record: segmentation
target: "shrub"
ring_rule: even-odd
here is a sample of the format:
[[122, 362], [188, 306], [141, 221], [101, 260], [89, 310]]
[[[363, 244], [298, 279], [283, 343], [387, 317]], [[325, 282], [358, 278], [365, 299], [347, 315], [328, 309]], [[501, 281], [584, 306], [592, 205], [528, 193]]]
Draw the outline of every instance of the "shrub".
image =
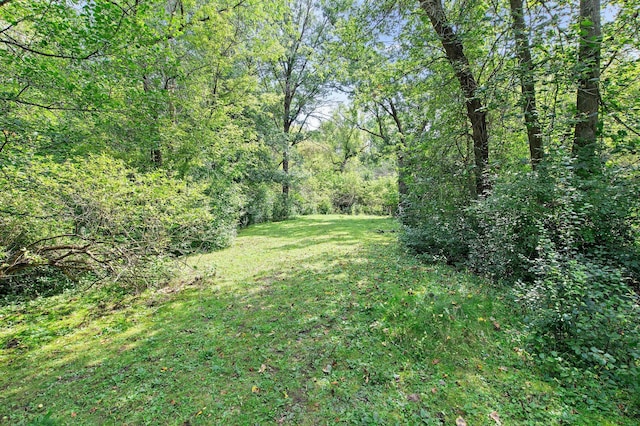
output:
[[252, 224], [267, 222], [273, 220], [274, 207], [278, 196], [276, 192], [271, 186], [264, 183], [260, 183], [245, 190], [245, 195], [244, 206], [241, 219], [242, 224], [245, 226]]
[[441, 211], [430, 216], [418, 224], [404, 224], [400, 239], [402, 243], [415, 253], [430, 257], [430, 260], [442, 260], [451, 264], [459, 264], [464, 262], [468, 259], [469, 251], [469, 236], [472, 229], [464, 212], [447, 212]]
[[288, 219], [292, 215], [293, 205], [293, 201], [290, 193], [287, 197], [285, 194], [280, 194], [276, 199], [274, 203], [273, 208], [272, 219], [275, 221], [282, 221]]
[[227, 244], [235, 228], [235, 220], [228, 203], [212, 202], [203, 184], [173, 178], [161, 172], [139, 173], [128, 168], [121, 162], [105, 156], [96, 156], [76, 162], [56, 163], [49, 159], [41, 159], [19, 166], [5, 166], [0, 184], [0, 208], [4, 213], [0, 219], [0, 285], [5, 292], [17, 283], [48, 270], [55, 269], [71, 277], [87, 272], [114, 276], [118, 279], [141, 278], [164, 269], [158, 267], [169, 254], [184, 254], [195, 250], [216, 248]]
[[489, 197], [474, 204], [468, 211], [475, 224], [475, 234], [470, 242], [469, 264], [477, 271], [496, 277], [509, 277], [513, 280], [517, 279], [532, 280], [531, 265], [540, 255], [538, 248], [542, 237], [548, 238], [560, 253], [572, 253], [602, 264], [620, 267], [631, 280], [638, 276], [638, 230], [636, 213], [639, 202], [637, 195], [639, 189], [632, 181], [618, 179], [615, 171], [608, 171], [589, 180], [582, 179], [573, 173], [572, 158], [559, 153], [548, 158], [537, 173], [519, 174], [497, 184]]
[[489, 197], [478, 202], [468, 210], [476, 225], [469, 247], [468, 264], [476, 270], [511, 283], [517, 282], [514, 288], [518, 303], [526, 312], [534, 351], [555, 361], [554, 368], [568, 365], [613, 372], [619, 378], [637, 376], [639, 365], [640, 329], [638, 323], [638, 296], [633, 290], [638, 281], [638, 188], [632, 179], [619, 179], [617, 170], [606, 170], [587, 179], [574, 175], [573, 158], [560, 152], [549, 157], [536, 173], [516, 175], [509, 180], [498, 183]]
[[532, 283], [519, 282], [515, 287], [516, 300], [525, 308], [533, 351], [546, 360], [546, 364], [560, 373], [570, 365], [596, 370], [599, 374], [612, 373], [620, 379], [637, 384], [640, 377], [640, 325], [637, 321], [640, 311], [637, 294], [631, 288], [623, 270], [577, 256], [569, 256], [558, 252], [551, 240], [545, 237], [541, 239], [539, 247], [540, 255], [533, 263], [532, 270], [537, 276]]
[[427, 258], [443, 260], [451, 264], [459, 264], [467, 261], [470, 242], [474, 234], [473, 216], [464, 209], [470, 203], [470, 189], [473, 182], [470, 178], [468, 167], [464, 164], [452, 161], [448, 158], [430, 154], [428, 149], [421, 152], [412, 154], [406, 180], [408, 191], [403, 198], [399, 216], [404, 228], [400, 236], [403, 242], [415, 253], [423, 255]]
[[532, 351], [538, 354], [560, 375], [578, 368], [591, 370], [593, 374], [611, 373], [616, 379], [638, 383], [640, 334], [638, 296], [640, 246], [638, 215], [640, 186], [634, 176], [611, 167], [586, 179], [575, 174], [572, 156], [561, 149], [548, 156], [535, 172], [504, 175], [490, 195], [464, 208], [456, 200], [465, 201], [453, 190], [448, 198], [429, 188], [435, 187], [446, 193], [446, 186], [429, 185], [438, 179], [414, 182], [407, 200], [402, 241], [416, 252], [462, 264], [512, 287], [517, 303], [526, 314]]
[[396, 211], [398, 199], [397, 184], [394, 176], [381, 176], [367, 179], [357, 171], [347, 171], [339, 173], [332, 171], [306, 176], [299, 186], [298, 191], [292, 194], [293, 206], [292, 211], [299, 214], [328, 214], [333, 213], [354, 214], [392, 215]]

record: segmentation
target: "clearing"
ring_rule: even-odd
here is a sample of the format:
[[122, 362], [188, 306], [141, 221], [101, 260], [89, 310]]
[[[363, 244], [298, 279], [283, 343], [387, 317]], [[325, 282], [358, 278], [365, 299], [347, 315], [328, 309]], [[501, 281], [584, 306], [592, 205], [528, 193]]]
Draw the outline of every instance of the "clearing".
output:
[[615, 397], [598, 390], [570, 390], [541, 375], [519, 344], [521, 325], [499, 293], [485, 281], [442, 265], [424, 265], [398, 248], [393, 219], [358, 216], [310, 216], [284, 222], [254, 226], [242, 231], [231, 249], [193, 257], [188, 260], [199, 272], [166, 287], [129, 295], [107, 286], [0, 307], [0, 423], [5, 424], [316, 424], [470, 424], [626, 424], [616, 409]]

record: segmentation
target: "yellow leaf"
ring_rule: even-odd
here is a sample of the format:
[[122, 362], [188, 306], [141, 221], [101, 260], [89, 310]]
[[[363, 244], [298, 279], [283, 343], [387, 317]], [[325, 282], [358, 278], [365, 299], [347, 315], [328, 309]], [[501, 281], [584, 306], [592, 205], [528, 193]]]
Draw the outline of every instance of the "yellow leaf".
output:
[[260, 389], [258, 387], [254, 385], [253, 387], [252, 385], [252, 390], [251, 388], [252, 393], [259, 393]]

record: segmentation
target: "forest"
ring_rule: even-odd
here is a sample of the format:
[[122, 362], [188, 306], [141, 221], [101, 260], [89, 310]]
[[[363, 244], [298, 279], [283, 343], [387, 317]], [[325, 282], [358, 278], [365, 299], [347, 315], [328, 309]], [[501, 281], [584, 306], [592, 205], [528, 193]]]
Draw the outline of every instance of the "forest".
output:
[[[639, 0], [330, 0], [0, 0], [0, 301], [3, 323], [17, 309], [61, 295], [98, 294], [108, 287], [123, 297], [151, 293], [184, 279], [186, 260], [232, 247], [237, 236], [258, 226], [290, 226], [305, 217], [372, 217], [371, 231], [392, 239], [402, 254], [418, 262], [410, 268], [445, 268], [485, 281], [512, 314], [529, 363], [565, 389], [607, 390], [618, 423], [640, 418], [640, 4]], [[0, 334], [0, 348], [11, 356], [20, 347], [8, 324]], [[604, 406], [585, 397], [579, 403], [600, 409]], [[214, 271], [193, 280], [216, 280]], [[406, 318], [420, 318], [417, 305]]]

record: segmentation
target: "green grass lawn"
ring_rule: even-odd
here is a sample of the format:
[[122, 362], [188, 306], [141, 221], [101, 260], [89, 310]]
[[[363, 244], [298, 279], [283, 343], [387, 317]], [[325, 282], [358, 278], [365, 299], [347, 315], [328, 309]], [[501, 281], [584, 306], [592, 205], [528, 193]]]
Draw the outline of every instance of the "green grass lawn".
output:
[[398, 247], [392, 219], [358, 216], [309, 216], [285, 222], [255, 226], [242, 231], [231, 249], [187, 259], [196, 270], [188, 270], [175, 284], [136, 295], [125, 295], [108, 286], [0, 307], [0, 424], [170, 424], [189, 425], [238, 424], [439, 424], [454, 425], [463, 418], [468, 425], [635, 424], [621, 415], [624, 405], [600, 389], [569, 389], [539, 374], [521, 346], [518, 316], [487, 282], [442, 265], [423, 265]]

